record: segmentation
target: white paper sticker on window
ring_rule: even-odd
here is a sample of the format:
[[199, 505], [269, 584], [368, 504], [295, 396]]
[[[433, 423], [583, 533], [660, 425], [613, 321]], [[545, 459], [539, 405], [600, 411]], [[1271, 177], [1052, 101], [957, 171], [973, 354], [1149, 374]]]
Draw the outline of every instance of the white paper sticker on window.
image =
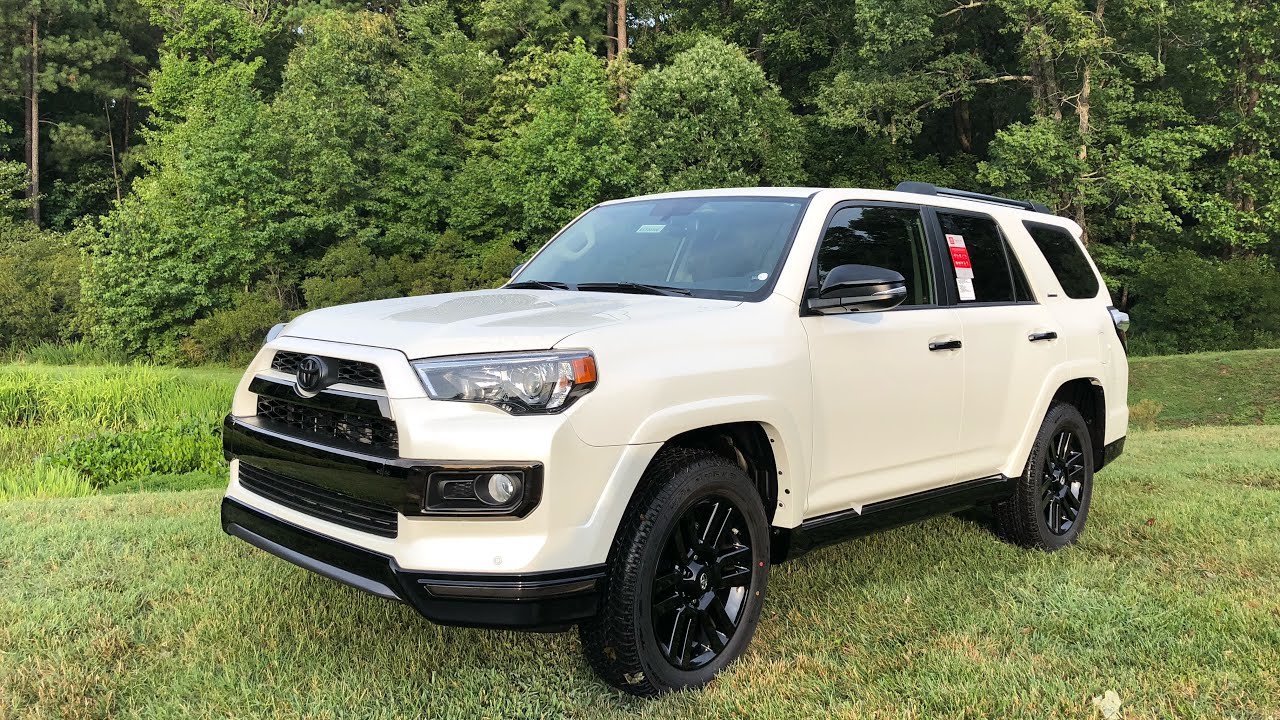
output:
[[638, 233], [660, 233], [665, 228], [665, 224], [647, 224], [639, 227], [636, 231]]
[[956, 280], [960, 301], [975, 301], [976, 297], [972, 278], [967, 278], [957, 277]]

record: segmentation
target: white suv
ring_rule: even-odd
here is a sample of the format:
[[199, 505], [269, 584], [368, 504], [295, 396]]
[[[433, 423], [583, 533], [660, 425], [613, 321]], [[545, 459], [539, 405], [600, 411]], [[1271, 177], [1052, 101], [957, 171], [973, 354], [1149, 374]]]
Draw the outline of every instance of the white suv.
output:
[[232, 478], [221, 510], [224, 530], [295, 564], [382, 597], [402, 601], [437, 623], [540, 630], [578, 628], [585, 655], [604, 680], [643, 696], [705, 683], [745, 650], [760, 615], [770, 566], [834, 541], [977, 505], [994, 506], [998, 534], [1023, 546], [1052, 550], [1075, 542], [1087, 518], [1095, 472], [1122, 452], [1127, 424], [1126, 316], [1116, 310], [1072, 223], [1033, 204], [907, 182], [896, 190], [753, 188], [671, 193], [603, 203], [578, 217], [499, 289], [364, 303], [310, 312], [273, 331], [238, 387], [223, 433]]

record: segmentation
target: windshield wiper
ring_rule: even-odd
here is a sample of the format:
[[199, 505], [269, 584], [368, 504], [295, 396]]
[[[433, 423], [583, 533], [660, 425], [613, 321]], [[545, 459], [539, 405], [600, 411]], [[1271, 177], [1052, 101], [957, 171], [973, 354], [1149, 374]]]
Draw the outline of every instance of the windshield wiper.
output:
[[669, 296], [689, 296], [693, 293], [686, 289], [666, 286], [653, 285], [630, 282], [593, 282], [589, 283], [578, 283], [577, 290], [622, 290], [647, 294]]
[[572, 290], [571, 286], [566, 283], [555, 281], [525, 280], [506, 284], [503, 288], [510, 289], [537, 289], [560, 290]]

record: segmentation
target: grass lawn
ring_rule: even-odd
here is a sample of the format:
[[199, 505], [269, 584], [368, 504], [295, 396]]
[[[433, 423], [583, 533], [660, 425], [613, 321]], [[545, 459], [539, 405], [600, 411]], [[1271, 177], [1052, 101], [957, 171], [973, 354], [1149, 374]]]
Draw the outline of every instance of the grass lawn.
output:
[[1275, 717], [1280, 714], [1280, 426], [1199, 428], [1134, 434], [1125, 457], [1101, 475], [1089, 526], [1079, 546], [1053, 555], [1002, 545], [978, 521], [943, 518], [817, 552], [775, 570], [762, 626], [747, 656], [709, 689], [645, 702], [626, 699], [595, 680], [578, 655], [577, 636], [500, 633], [435, 627], [408, 610], [317, 577], [220, 534], [216, 490], [0, 503], [0, 715], [22, 718], [654, 717], [1089, 717], [1092, 697], [1113, 689], [1123, 700], [1125, 717]]
[[1133, 359], [1131, 402], [1145, 429], [1132, 431], [1126, 455], [1100, 475], [1088, 527], [1080, 545], [1050, 556], [998, 543], [979, 516], [947, 517], [820, 551], [774, 569], [763, 621], [748, 655], [708, 689], [647, 702], [628, 699], [598, 682], [580, 658], [575, 634], [536, 635], [437, 628], [407, 609], [315, 576], [221, 534], [217, 510], [224, 469], [213, 435], [239, 372], [135, 367], [0, 366], [0, 718], [173, 718], [518, 717], [631, 718], [979, 717], [1076, 718], [1096, 715], [1091, 699], [1111, 689], [1121, 697], [1124, 717], [1280, 718], [1280, 350]]
[[1280, 350], [1271, 349], [1138, 358], [1131, 359], [1130, 393], [1129, 400], [1131, 407], [1146, 401], [1148, 408], [1158, 409], [1153, 427], [1163, 428], [1211, 425], [1280, 424]]

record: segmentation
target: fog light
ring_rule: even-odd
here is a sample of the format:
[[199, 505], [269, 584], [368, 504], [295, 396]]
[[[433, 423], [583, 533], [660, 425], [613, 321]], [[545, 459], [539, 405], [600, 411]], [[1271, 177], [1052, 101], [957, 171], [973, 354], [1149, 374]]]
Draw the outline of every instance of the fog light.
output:
[[514, 475], [503, 473], [496, 473], [488, 475], [483, 475], [476, 479], [475, 488], [476, 495], [486, 504], [495, 506], [508, 504], [519, 497], [522, 488], [520, 479]]

